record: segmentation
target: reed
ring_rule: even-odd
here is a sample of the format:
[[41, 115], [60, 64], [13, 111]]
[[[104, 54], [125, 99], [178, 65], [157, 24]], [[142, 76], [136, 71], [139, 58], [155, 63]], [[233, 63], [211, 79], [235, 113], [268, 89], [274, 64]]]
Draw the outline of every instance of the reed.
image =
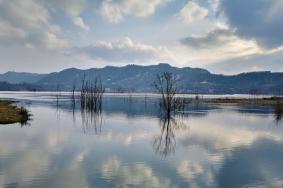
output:
[[93, 82], [87, 81], [86, 82], [85, 77], [82, 82], [82, 86], [80, 94], [81, 102], [81, 108], [86, 110], [93, 111], [100, 111], [102, 107], [102, 101], [103, 95], [105, 91], [105, 88], [104, 88], [100, 79], [95, 79], [95, 81]]

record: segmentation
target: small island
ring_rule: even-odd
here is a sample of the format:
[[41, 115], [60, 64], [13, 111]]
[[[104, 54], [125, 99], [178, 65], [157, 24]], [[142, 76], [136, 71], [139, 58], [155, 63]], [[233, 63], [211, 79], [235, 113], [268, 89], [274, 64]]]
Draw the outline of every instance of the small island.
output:
[[14, 106], [12, 101], [0, 101], [0, 124], [10, 124], [19, 123], [23, 125], [28, 123], [27, 122], [31, 119], [30, 118], [31, 115], [28, 110], [23, 107], [19, 107], [15, 105]]

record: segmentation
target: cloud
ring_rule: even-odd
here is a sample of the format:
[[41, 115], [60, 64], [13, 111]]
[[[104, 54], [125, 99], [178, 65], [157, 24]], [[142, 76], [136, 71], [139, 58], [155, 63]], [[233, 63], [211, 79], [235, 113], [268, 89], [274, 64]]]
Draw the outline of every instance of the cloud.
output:
[[159, 56], [162, 56], [166, 54], [166, 49], [161, 47], [155, 47], [137, 42], [136, 42], [131, 39], [126, 37], [126, 38], [112, 42], [107, 42], [103, 41], [99, 43], [96, 45], [89, 46], [77, 49], [76, 50], [81, 53], [84, 54], [93, 59], [101, 60], [109, 62], [124, 63], [147, 63], [153, 61], [151, 60], [162, 58]]
[[23, 30], [19, 28], [15, 27], [14, 27], [9, 23], [2, 21], [0, 23], [0, 38], [2, 41], [3, 43], [3, 40], [9, 41], [12, 38], [21, 39], [25, 37], [26, 36], [26, 32]]
[[[282, 50], [277, 50], [274, 52], [269, 52], [261, 54], [249, 55], [241, 57], [234, 58], [222, 61], [206, 66], [206, 68], [213, 72], [217, 73], [236, 74], [243, 72], [254, 71], [272, 71], [279, 72], [277, 71], [283, 72], [282, 62], [283, 60], [283, 50], [281, 49]], [[233, 67], [233, 69], [230, 68]]]
[[42, 5], [37, 2], [39, 1], [29, 0], [24, 1], [18, 0], [13, 1], [5, 0], [0, 1], [0, 40], [2, 45], [19, 45], [32, 47], [55, 48], [60, 48], [65, 47], [69, 44], [64, 39], [59, 36], [60, 28], [59, 26], [50, 23], [50, 16], [47, 8]]
[[217, 29], [210, 31], [210, 32], [203, 36], [191, 36], [181, 40], [181, 43], [195, 48], [203, 48], [208, 47], [221, 45], [235, 41], [237, 38], [231, 30], [227, 29]]
[[145, 17], [150, 15], [154, 13], [157, 7], [163, 4], [165, 4], [173, 0], [142, 0], [144, 1], [136, 0], [106, 0], [102, 2], [100, 9], [100, 13], [104, 19], [111, 23], [118, 23], [123, 20], [124, 17], [126, 16]]
[[37, 28], [44, 25], [48, 24], [49, 16], [48, 10], [39, 4], [34, 2], [33, 0], [28, 0], [24, 1], [18, 0], [12, 1], [6, 0], [2, 0], [0, 3], [1, 3], [0, 10], [0, 16], [1, 20], [7, 21], [12, 25], [15, 27], [26, 28]]
[[68, 14], [75, 17], [76, 16], [80, 15], [82, 13], [86, 6], [86, 1], [84, 0], [42, 0], [45, 4], [49, 5], [52, 8], [59, 8], [63, 10]]
[[180, 40], [181, 45], [185, 46], [187, 49], [187, 53], [193, 54], [195, 59], [196, 60], [206, 64], [210, 64], [228, 59], [249, 55], [262, 53], [262, 51], [253, 40], [244, 40], [235, 35], [233, 31], [229, 29], [225, 28], [218, 28], [211, 31], [204, 35], [193, 35]]
[[215, 12], [217, 12], [219, 8], [220, 0], [210, 0], [208, 1], [212, 11]]
[[230, 27], [235, 29], [237, 35], [243, 38], [254, 40], [258, 42], [262, 46], [266, 48], [276, 48], [283, 45], [283, 21], [283, 11], [282, 13], [283, 5], [283, 0], [268, 0], [270, 1], [262, 0], [256, 0], [252, 1], [242, 0], [221, 0], [220, 5], [220, 9], [226, 17]]
[[180, 17], [184, 22], [189, 24], [193, 22], [201, 20], [208, 16], [208, 10], [205, 8], [200, 6], [200, 5], [193, 1], [189, 1], [181, 10], [179, 14]]
[[46, 32], [45, 34], [44, 32], [42, 43], [43, 41], [43, 46], [44, 44], [47, 48], [51, 49], [58, 48], [63, 48], [68, 46], [68, 43], [63, 39], [57, 38], [59, 37], [55, 34], [50, 32]]
[[55, 10], [60, 9], [64, 11], [70, 18], [72, 20], [73, 24], [83, 29], [88, 30], [90, 29], [89, 26], [88, 26], [80, 15], [85, 9], [87, 4], [85, 0], [42, 0], [45, 5], [50, 9]]
[[84, 20], [80, 17], [74, 17], [73, 19], [73, 23], [77, 26], [87, 31], [91, 30], [90, 29], [90, 27], [89, 26], [85, 24]]

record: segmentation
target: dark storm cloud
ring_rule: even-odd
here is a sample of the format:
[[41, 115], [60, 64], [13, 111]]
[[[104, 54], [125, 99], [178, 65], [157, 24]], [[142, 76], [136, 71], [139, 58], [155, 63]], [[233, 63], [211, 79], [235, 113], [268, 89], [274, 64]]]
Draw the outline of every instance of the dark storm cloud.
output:
[[237, 35], [243, 38], [251, 39], [256, 40], [258, 44], [266, 48], [275, 48], [283, 45], [283, 10], [282, 12], [283, 4], [283, 0], [221, 0], [220, 9], [224, 13], [227, 18], [228, 22], [231, 27], [235, 29]]

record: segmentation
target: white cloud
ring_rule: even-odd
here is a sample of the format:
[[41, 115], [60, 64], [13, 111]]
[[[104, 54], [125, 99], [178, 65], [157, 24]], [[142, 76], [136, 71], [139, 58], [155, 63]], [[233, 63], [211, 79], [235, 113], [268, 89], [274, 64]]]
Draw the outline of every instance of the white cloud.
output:
[[[225, 72], [227, 74], [237, 74], [242, 72], [255, 71], [268, 71], [283, 72], [282, 64], [283, 58], [283, 49], [273, 51], [269, 52], [265, 52], [261, 54], [257, 54], [244, 56], [236, 58], [231, 58], [223, 61], [219, 61], [206, 67], [208, 69], [213, 72], [217, 73], [221, 73]], [[230, 68], [233, 67], [233, 69]]]
[[120, 22], [123, 18], [122, 12], [121, 11], [118, 5], [113, 5], [107, 2], [103, 2], [101, 7], [100, 12], [104, 19], [105, 19], [109, 22], [112, 23], [116, 23]]
[[[235, 35], [234, 31], [224, 28], [217, 28], [203, 35], [192, 35], [181, 40], [181, 44], [185, 47], [184, 51], [181, 56], [187, 57], [187, 62], [196, 67], [202, 67], [205, 65], [213, 64], [217, 62], [222, 61], [233, 58], [246, 56], [249, 55], [261, 54], [263, 51], [257, 44], [254, 40], [245, 40]], [[183, 50], [179, 50], [179, 55]], [[190, 57], [184, 53], [192, 55]]]
[[135, 63], [148, 64], [159, 60], [169, 58], [170, 54], [166, 47], [155, 47], [150, 45], [144, 44], [134, 41], [127, 37], [120, 40], [117, 40], [113, 42], [109, 42], [103, 41], [98, 43], [98, 44], [77, 49], [80, 53], [84, 54], [93, 59], [107, 61], [105, 62], [126, 63]]
[[103, 18], [105, 18], [108, 22], [113, 23], [118, 23], [123, 20], [124, 17], [126, 16], [145, 17], [150, 15], [154, 13], [157, 7], [163, 4], [165, 4], [173, 0], [142, 0], [144, 1], [136, 0], [120, 0], [116, 1], [112, 0], [104, 0], [101, 5], [100, 12]]
[[44, 4], [45, 4], [51, 8], [51, 9], [54, 8], [56, 9], [59, 8], [66, 12], [68, 14], [75, 17], [76, 16], [80, 15], [82, 13], [86, 6], [86, 1], [84, 0], [42, 0]]
[[11, 1], [7, 0], [3, 0], [1, 3], [0, 10], [0, 19], [4, 20], [9, 21], [10, 24], [14, 26], [26, 28], [37, 28], [42, 26], [48, 24], [49, 16], [48, 10], [39, 4], [32, 0], [25, 0], [27, 1], [17, 0]]
[[189, 1], [181, 10], [179, 14], [180, 17], [185, 23], [189, 24], [193, 22], [201, 20], [208, 16], [208, 10], [206, 8], [202, 7], [195, 2], [193, 1]]
[[43, 39], [45, 46], [46, 44], [46, 47], [51, 49], [54, 48], [63, 48], [68, 46], [68, 43], [64, 40], [57, 37], [54, 33], [48, 32], [44, 34], [44, 41]]
[[50, 23], [50, 16], [47, 8], [40, 4], [36, 1], [32, 0], [25, 0], [27, 1], [17, 0], [12, 1], [6, 0], [2, 0], [0, 5], [0, 41], [5, 45], [12, 45], [32, 46], [48, 48], [57, 48], [66, 47], [67, 43], [64, 39], [59, 37], [60, 27]]
[[63, 10], [70, 18], [74, 24], [75, 25], [83, 29], [88, 30], [89, 30], [89, 26], [87, 25], [86, 24], [82, 17], [80, 17], [80, 14], [85, 10], [86, 6], [86, 1], [84, 0], [42, 0], [44, 4], [49, 7], [49, 8], [54, 10], [59, 9]]
[[217, 12], [219, 8], [220, 2], [220, 0], [209, 0], [209, 2], [211, 9], [213, 12]]
[[73, 23], [77, 26], [87, 31], [89, 31], [89, 29], [90, 29], [88, 25], [85, 24], [84, 20], [80, 17], [74, 17], [73, 19]]

